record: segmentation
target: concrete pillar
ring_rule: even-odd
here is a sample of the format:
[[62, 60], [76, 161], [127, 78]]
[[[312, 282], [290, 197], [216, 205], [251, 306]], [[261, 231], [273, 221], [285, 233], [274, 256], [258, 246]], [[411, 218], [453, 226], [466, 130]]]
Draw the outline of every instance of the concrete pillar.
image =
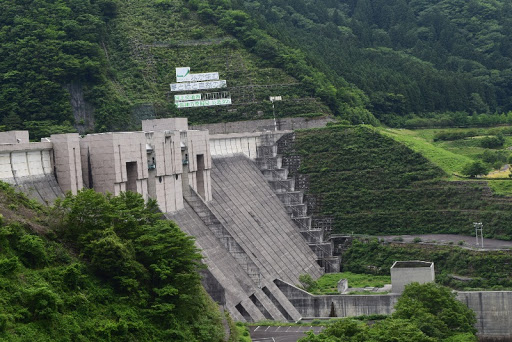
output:
[[61, 134], [51, 135], [51, 140], [53, 144], [54, 164], [55, 175], [60, 187], [63, 192], [71, 191], [72, 194], [76, 195], [78, 191], [83, 188], [83, 183], [80, 150], [80, 136], [76, 133], [71, 133], [67, 134]]

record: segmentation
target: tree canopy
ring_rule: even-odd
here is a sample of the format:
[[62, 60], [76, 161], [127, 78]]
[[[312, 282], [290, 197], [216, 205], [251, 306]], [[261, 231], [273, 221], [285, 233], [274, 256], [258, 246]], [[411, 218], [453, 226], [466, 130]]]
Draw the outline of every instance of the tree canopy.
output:
[[[192, 238], [181, 231], [173, 222], [161, 219], [154, 202], [145, 203], [140, 195], [128, 192], [115, 197], [84, 189], [76, 196], [68, 195], [57, 203], [53, 209], [44, 208], [16, 193], [10, 186], [0, 182], [0, 200], [3, 213], [11, 218], [7, 223], [0, 214], [0, 341], [151, 341], [216, 342], [225, 341], [221, 314], [218, 307], [208, 296], [200, 283], [201, 256]], [[23, 223], [17, 222], [14, 210], [24, 214]], [[31, 225], [42, 231], [38, 234], [30, 230]]]

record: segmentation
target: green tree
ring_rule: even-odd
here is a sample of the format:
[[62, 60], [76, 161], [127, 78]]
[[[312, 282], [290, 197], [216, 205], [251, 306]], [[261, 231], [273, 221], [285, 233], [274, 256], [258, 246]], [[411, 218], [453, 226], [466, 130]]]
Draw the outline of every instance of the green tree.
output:
[[409, 320], [413, 323], [424, 333], [428, 336], [439, 339], [445, 339], [460, 334], [468, 333], [475, 335], [477, 330], [474, 326], [476, 320], [474, 312], [461, 302], [456, 299], [455, 295], [450, 289], [434, 283], [420, 284], [415, 283], [407, 285], [402, 295], [395, 306], [395, 311], [392, 317], [396, 319], [405, 319]]
[[486, 164], [479, 160], [467, 164], [464, 166], [462, 170], [462, 174], [470, 177], [473, 178], [480, 175], [487, 175], [490, 170], [490, 169]]

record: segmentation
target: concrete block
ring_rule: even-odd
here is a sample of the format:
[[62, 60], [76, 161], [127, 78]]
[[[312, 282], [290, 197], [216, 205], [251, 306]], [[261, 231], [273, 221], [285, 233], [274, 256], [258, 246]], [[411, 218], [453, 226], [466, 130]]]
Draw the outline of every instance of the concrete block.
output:
[[435, 281], [434, 262], [416, 261], [396, 261], [391, 268], [392, 293], [402, 293], [406, 285], [416, 281], [421, 284]]

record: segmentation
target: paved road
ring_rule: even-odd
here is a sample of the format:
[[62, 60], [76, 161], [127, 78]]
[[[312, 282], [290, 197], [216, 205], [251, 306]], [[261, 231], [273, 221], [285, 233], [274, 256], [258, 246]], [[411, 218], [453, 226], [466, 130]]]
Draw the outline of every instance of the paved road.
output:
[[305, 332], [312, 330], [316, 333], [318, 333], [325, 328], [324, 327], [314, 326], [315, 327], [305, 326], [251, 326], [249, 328], [251, 337], [253, 342], [297, 342], [301, 338], [305, 336]]
[[[404, 243], [410, 243], [414, 241], [414, 238], [419, 237], [423, 243], [429, 243], [445, 245], [449, 244], [451, 242], [453, 245], [458, 246], [460, 241], [464, 241], [463, 247], [475, 249], [480, 249], [480, 246], [477, 246], [475, 236], [467, 236], [448, 234], [428, 234], [424, 235], [403, 235], [381, 236], [379, 238], [386, 241], [392, 241], [399, 237], [402, 238]], [[512, 241], [508, 241], [484, 238], [484, 249], [488, 250], [511, 249], [512, 247]]]

